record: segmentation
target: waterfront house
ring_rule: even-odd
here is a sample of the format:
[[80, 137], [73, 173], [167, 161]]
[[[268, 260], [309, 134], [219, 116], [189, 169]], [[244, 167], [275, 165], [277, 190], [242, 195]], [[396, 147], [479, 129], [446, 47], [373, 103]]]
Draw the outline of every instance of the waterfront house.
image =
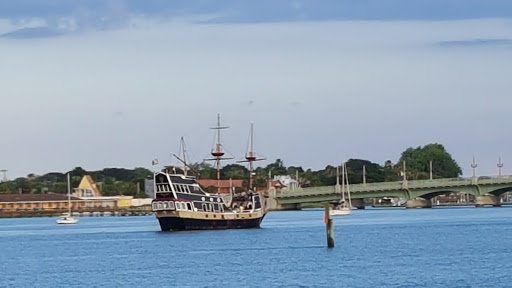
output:
[[99, 197], [103, 196], [101, 192], [98, 188], [97, 185], [90, 175], [84, 175], [78, 187], [79, 188], [72, 189], [74, 190], [72, 195], [78, 197], [82, 198], [87, 197]]
[[[0, 196], [0, 213], [19, 212], [56, 211], [54, 212], [65, 211], [68, 209], [68, 196], [63, 194], [5, 194]], [[86, 207], [86, 202], [76, 197], [71, 197], [71, 206], [72, 210], [79, 210]]]
[[281, 187], [277, 187], [274, 185], [272, 186], [279, 189], [280, 188], [288, 190], [292, 190], [292, 191], [300, 187], [299, 182], [288, 175], [275, 175], [272, 181], [273, 183], [275, 182], [277, 186], [278, 184], [274, 181], [279, 181], [282, 185]]
[[[81, 180], [78, 187], [73, 189], [71, 196], [71, 210], [76, 211], [101, 211], [115, 209], [120, 209], [138, 206], [150, 205], [152, 199], [133, 199], [133, 196], [103, 196], [98, 186], [90, 175], [85, 175]], [[0, 214], [8, 214], [12, 213], [21, 214], [42, 212], [55, 213], [64, 212], [68, 210], [68, 194], [59, 194], [50, 192], [45, 194], [0, 194]]]
[[78, 188], [73, 189], [74, 191], [72, 195], [86, 201], [86, 208], [128, 208], [132, 206], [133, 196], [125, 196], [121, 195], [117, 196], [103, 196], [103, 195], [97, 184], [90, 175], [84, 175], [80, 182]]

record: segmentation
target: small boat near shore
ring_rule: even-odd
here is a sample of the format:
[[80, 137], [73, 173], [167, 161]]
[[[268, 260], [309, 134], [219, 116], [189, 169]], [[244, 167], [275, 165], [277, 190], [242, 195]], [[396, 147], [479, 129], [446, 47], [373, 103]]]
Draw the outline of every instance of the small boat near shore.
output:
[[[352, 206], [351, 201], [349, 184], [348, 179], [348, 175], [346, 167], [346, 163], [343, 163], [342, 168], [342, 178], [341, 191], [336, 191], [337, 193], [341, 193], [341, 199], [339, 203], [333, 208], [335, 209], [330, 210], [330, 216], [347, 216], [351, 214]], [[340, 186], [339, 183], [339, 173], [337, 172], [337, 180], [336, 189], [338, 190]], [[345, 188], [347, 192], [348, 200], [346, 200], [345, 195]]]
[[71, 192], [70, 185], [70, 176], [68, 172], [67, 176], [68, 192], [68, 212], [63, 214], [56, 219], [56, 223], [59, 224], [77, 224], [79, 221], [79, 219], [72, 216], [71, 211], [71, 197], [70, 190]]
[[80, 221], [79, 220], [71, 215], [72, 214], [67, 213], [63, 213], [61, 216], [60, 215], [56, 221], [57, 224], [76, 224]]

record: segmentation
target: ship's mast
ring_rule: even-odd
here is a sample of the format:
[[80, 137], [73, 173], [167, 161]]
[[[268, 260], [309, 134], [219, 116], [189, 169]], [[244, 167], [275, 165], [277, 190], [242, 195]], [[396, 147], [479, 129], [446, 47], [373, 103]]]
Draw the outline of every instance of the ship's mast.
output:
[[172, 155], [185, 166], [183, 167], [184, 175], [185, 176], [189, 175], [188, 174], [188, 169], [189, 169], [198, 175], [199, 174], [198, 171], [188, 164], [186, 160], [187, 159], [186, 157], [187, 153], [186, 151], [184, 138], [182, 135], [180, 145], [180, 150], [182, 154], [182, 155], [179, 156], [173, 153]]
[[180, 145], [182, 149], [181, 149], [183, 154], [182, 157], [183, 157], [184, 171], [184, 176], [187, 176], [187, 166], [186, 153], [186, 149], [184, 139], [182, 135]]
[[212, 148], [211, 155], [215, 158], [209, 159], [204, 159], [207, 161], [212, 161], [210, 160], [216, 161], [217, 179], [217, 189], [220, 194], [220, 161], [225, 160], [231, 159], [233, 158], [229, 158], [223, 157], [225, 154], [222, 148], [221, 139], [221, 135], [220, 130], [229, 128], [227, 127], [229, 126], [221, 126], [220, 121], [220, 114], [217, 114], [217, 126], [210, 129], [218, 130], [217, 131], [217, 141], [213, 150]]
[[237, 161], [240, 162], [249, 162], [249, 175], [250, 173], [249, 182], [249, 189], [253, 189], [253, 169], [254, 171], [253, 162], [256, 161], [265, 160], [264, 158], [258, 159], [254, 150], [254, 141], [253, 124], [251, 121], [250, 130], [250, 138], [249, 151], [246, 153], [245, 158], [247, 160]]

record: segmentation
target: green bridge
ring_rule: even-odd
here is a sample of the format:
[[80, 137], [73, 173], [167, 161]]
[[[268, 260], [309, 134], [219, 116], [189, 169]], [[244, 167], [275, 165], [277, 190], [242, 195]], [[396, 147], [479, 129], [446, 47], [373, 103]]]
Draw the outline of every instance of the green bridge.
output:
[[[427, 208], [432, 206], [431, 199], [437, 196], [455, 192], [464, 192], [475, 196], [475, 207], [482, 207], [487, 205], [500, 206], [499, 196], [506, 192], [512, 191], [512, 176], [507, 176], [460, 178], [439, 179], [427, 180], [415, 180], [391, 182], [357, 184], [349, 186], [353, 206], [359, 208], [364, 209], [364, 199], [375, 198], [392, 197], [406, 199], [405, 207], [409, 208], [415, 208], [420, 207]], [[317, 203], [324, 202], [335, 203], [341, 199], [340, 187], [332, 186], [328, 186], [301, 188], [293, 190], [276, 190], [274, 196], [277, 208], [286, 209], [300, 208], [301, 204], [306, 203]]]

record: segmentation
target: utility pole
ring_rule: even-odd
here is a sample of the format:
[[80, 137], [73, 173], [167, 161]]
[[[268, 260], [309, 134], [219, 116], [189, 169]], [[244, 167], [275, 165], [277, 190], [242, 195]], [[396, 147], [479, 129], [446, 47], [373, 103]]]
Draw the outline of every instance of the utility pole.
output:
[[299, 172], [300, 171], [296, 170], [296, 175], [295, 179], [296, 177], [295, 181], [296, 179], [296, 184], [294, 188], [299, 188], [300, 183], [299, 180]]
[[268, 172], [268, 188], [270, 193], [271, 186], [272, 188], [271, 182], [272, 184], [271, 174], [271, 170], [272, 170], [271, 168]]

